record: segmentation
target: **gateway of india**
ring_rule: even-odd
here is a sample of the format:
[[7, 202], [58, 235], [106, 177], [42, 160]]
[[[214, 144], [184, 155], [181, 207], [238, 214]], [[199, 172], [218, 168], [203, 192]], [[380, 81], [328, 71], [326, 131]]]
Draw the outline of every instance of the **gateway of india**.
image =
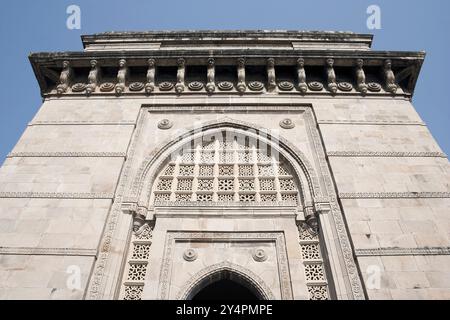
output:
[[29, 57], [44, 103], [0, 168], [0, 299], [260, 299], [305, 300], [398, 299], [450, 299], [450, 164], [410, 102], [426, 54], [417, 52], [371, 50], [372, 35], [341, 32], [263, 31], [159, 31], [155, 32], [111, 32], [82, 36], [83, 52], [31, 53]]

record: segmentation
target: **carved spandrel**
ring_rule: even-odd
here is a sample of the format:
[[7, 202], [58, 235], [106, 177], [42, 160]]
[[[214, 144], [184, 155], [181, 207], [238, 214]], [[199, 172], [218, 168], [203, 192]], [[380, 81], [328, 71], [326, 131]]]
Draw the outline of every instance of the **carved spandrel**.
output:
[[125, 90], [127, 77], [128, 77], [128, 70], [127, 63], [125, 59], [121, 59], [119, 62], [119, 70], [117, 76], [117, 83], [115, 87], [115, 91], [118, 95], [122, 94]]
[[73, 72], [69, 61], [63, 61], [63, 68], [60, 75], [59, 79], [59, 83], [57, 87], [57, 92], [58, 94], [62, 94], [66, 92], [69, 87], [71, 79]]
[[148, 95], [149, 94], [154, 91], [155, 85], [156, 68], [155, 67], [156, 62], [155, 59], [151, 58], [147, 60], [148, 66], [148, 68], [146, 76], [147, 82], [145, 85], [145, 91]]
[[238, 77], [237, 90], [241, 93], [245, 92], [246, 88], [245, 79], [245, 59], [243, 58], [238, 58], [237, 63], [237, 73]]
[[273, 91], [276, 87], [276, 80], [275, 65], [275, 61], [273, 58], [269, 58], [268, 60], [267, 58], [267, 69], [268, 85], [268, 89], [269, 91]]
[[211, 59], [208, 59], [207, 77], [207, 81], [206, 88], [207, 92], [211, 93], [215, 91], [215, 61], [213, 58], [209, 58]]
[[91, 69], [88, 76], [88, 84], [86, 88], [86, 94], [89, 95], [94, 92], [95, 92], [98, 84], [99, 80], [100, 73], [97, 60], [91, 60], [90, 62], [91, 66]]
[[366, 94], [368, 89], [367, 90], [366, 78], [365, 73], [363, 67], [364, 62], [363, 59], [357, 59], [356, 64], [356, 74], [357, 90], [363, 94]]
[[334, 69], [334, 59], [330, 58], [329, 57], [326, 61], [326, 66], [327, 82], [328, 90], [333, 94], [335, 94], [337, 91], [336, 75]]
[[298, 88], [301, 93], [306, 93], [307, 89], [306, 76], [306, 72], [304, 68], [304, 65], [305, 63], [303, 58], [299, 58], [297, 61], [297, 70], [298, 84]]
[[177, 82], [175, 86], [175, 89], [177, 93], [180, 93], [184, 91], [185, 87], [185, 61], [183, 58], [179, 58], [177, 61], [178, 66], [177, 73]]

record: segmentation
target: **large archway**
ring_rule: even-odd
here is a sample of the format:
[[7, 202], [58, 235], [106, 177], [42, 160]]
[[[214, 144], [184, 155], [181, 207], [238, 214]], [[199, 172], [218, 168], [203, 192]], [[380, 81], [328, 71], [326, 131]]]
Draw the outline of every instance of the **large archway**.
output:
[[197, 300], [201, 301], [208, 300], [262, 300], [263, 298], [258, 291], [251, 283], [238, 275], [227, 270], [224, 270], [213, 275], [205, 279], [194, 288], [188, 296], [191, 300]]

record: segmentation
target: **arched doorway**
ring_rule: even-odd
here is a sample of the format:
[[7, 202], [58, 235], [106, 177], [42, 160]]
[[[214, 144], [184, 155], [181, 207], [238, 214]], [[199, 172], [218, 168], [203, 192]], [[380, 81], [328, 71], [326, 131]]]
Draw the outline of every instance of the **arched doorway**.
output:
[[229, 270], [221, 270], [203, 279], [192, 289], [187, 298], [191, 300], [263, 300], [264, 298], [256, 287], [248, 280], [241, 275]]
[[208, 300], [261, 300], [257, 295], [248, 288], [238, 283], [228, 279], [223, 279], [208, 285], [197, 293], [192, 299], [201, 301]]

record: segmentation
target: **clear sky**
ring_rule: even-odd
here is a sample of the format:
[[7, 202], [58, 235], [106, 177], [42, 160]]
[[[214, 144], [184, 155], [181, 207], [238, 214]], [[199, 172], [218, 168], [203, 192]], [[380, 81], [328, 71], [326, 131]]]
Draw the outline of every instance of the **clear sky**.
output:
[[[409, 0], [328, 0], [278, 0], [274, 1], [260, 0], [225, 0], [221, 1], [189, 0], [146, 0], [71, 0], [15, 0], [2, 2], [0, 13], [0, 28], [2, 51], [0, 74], [1, 103], [0, 108], [0, 164], [11, 150], [40, 106], [41, 100], [39, 89], [27, 57], [30, 52], [51, 51], [82, 51], [80, 35], [108, 31], [123, 31], [216, 29], [223, 30], [238, 29], [317, 30], [352, 31], [359, 33], [371, 33], [375, 34], [373, 50], [426, 51], [427, 56], [418, 81], [413, 102], [418, 112], [445, 153], [450, 154], [450, 101], [449, 60], [450, 0], [413, 1]], [[67, 7], [73, 4], [81, 8], [81, 30], [70, 30], [66, 27]], [[366, 22], [368, 15], [366, 11], [369, 5], [378, 5], [381, 10], [381, 30], [368, 30]]]

